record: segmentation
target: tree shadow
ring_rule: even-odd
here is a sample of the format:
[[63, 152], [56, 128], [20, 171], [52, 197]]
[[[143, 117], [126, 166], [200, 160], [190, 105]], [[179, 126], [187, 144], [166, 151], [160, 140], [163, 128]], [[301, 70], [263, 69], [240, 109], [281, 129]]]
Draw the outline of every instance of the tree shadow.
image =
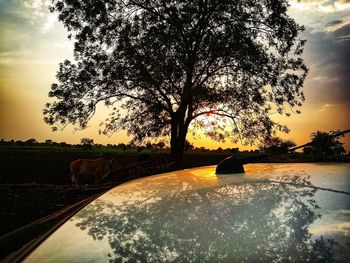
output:
[[[109, 242], [111, 248], [108, 255], [111, 262], [129, 261], [156, 262], [170, 261], [187, 262], [331, 262], [333, 257], [332, 252], [333, 240], [313, 239], [308, 228], [320, 215], [315, 211], [318, 207], [314, 199], [315, 190], [282, 184], [277, 184], [264, 181], [248, 181], [244, 178], [232, 179], [218, 178], [218, 183], [209, 184], [204, 188], [195, 188], [191, 183], [181, 184], [166, 193], [161, 182], [155, 180], [147, 185], [136, 184], [134, 188], [126, 188], [121, 192], [125, 201], [116, 202], [107, 200], [97, 200], [75, 216], [76, 226], [85, 231], [95, 240], [106, 238]], [[281, 179], [295, 184], [308, 182], [307, 178], [296, 177]]]

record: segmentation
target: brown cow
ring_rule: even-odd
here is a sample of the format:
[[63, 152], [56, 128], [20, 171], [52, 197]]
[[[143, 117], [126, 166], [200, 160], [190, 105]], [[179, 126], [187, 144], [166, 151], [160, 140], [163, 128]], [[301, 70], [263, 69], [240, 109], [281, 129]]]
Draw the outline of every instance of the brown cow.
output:
[[102, 158], [97, 159], [80, 159], [73, 161], [70, 165], [70, 175], [72, 184], [76, 184], [75, 185], [83, 183], [89, 183], [93, 182], [96, 184], [100, 183], [104, 179], [105, 179], [116, 166], [115, 161], [111, 159], [109, 160]]

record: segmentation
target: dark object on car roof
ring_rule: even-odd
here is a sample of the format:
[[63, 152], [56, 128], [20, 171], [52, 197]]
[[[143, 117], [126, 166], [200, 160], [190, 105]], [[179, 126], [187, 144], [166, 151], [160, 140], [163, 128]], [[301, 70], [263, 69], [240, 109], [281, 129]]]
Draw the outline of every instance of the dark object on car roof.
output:
[[255, 162], [258, 160], [263, 159], [268, 157], [270, 155], [256, 155], [252, 156], [232, 156], [228, 157], [220, 162], [217, 166], [216, 169], [216, 174], [221, 174], [240, 173], [244, 173], [245, 171], [243, 165], [248, 163]]
[[[217, 166], [216, 169], [216, 174], [223, 174], [240, 173], [244, 173], [244, 166], [242, 165], [249, 163], [253, 163], [266, 158], [269, 157], [275, 156], [288, 153], [289, 152], [317, 143], [318, 142], [311, 142], [298, 146], [291, 148], [286, 151], [281, 152], [272, 154], [265, 154], [250, 156], [232, 156], [228, 157], [220, 162]], [[334, 134], [330, 137], [337, 137], [345, 134], [349, 132], [350, 132], [350, 130], [346, 130]]]

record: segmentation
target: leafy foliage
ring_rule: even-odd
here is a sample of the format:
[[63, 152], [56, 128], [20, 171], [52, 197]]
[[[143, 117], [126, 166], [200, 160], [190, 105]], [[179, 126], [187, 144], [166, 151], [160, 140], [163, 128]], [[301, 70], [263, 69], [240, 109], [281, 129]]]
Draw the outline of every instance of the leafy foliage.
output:
[[[224, 0], [183, 0], [179, 1], [149, 0], [57, 0], [52, 4], [51, 11], [56, 12], [74, 40], [74, 62], [67, 60], [61, 63], [57, 74], [58, 84], [52, 84], [49, 96], [57, 99], [44, 108], [45, 121], [56, 130], [70, 123], [84, 129], [95, 112], [97, 103], [103, 102], [113, 110], [110, 115], [102, 124], [101, 133], [109, 135], [123, 128], [139, 143], [148, 137], [171, 135], [171, 153], [181, 159], [187, 132], [191, 123], [194, 128], [202, 128], [209, 137], [222, 141], [229, 138], [235, 141], [240, 137], [248, 143], [261, 137], [269, 137], [276, 129], [287, 131], [286, 127], [272, 121], [270, 117], [271, 110], [288, 116], [292, 108], [300, 106], [305, 97], [301, 89], [308, 70], [300, 57], [305, 41], [298, 39], [298, 34], [303, 28], [287, 15], [287, 0], [240, 1]], [[205, 118], [210, 116], [215, 119], [205, 123]]]
[[82, 138], [80, 142], [81, 145], [85, 148], [92, 148], [92, 147], [94, 144], [94, 140], [90, 138]]
[[259, 149], [264, 152], [267, 153], [271, 154], [280, 153], [287, 153], [289, 148], [296, 146], [295, 142], [290, 140], [284, 140], [278, 137], [270, 137], [272, 138], [267, 138], [259, 145]]
[[[108, 250], [111, 262], [133, 262], [137, 261], [148, 262], [236, 262], [333, 262], [333, 240], [315, 239], [309, 231], [310, 225], [321, 216], [316, 211], [319, 207], [314, 199], [315, 189], [304, 188], [299, 185], [312, 185], [308, 178], [298, 176], [279, 178], [284, 184], [277, 184], [266, 181], [250, 180], [230, 176], [218, 179], [219, 185], [212, 184], [208, 178], [198, 177], [194, 180], [186, 180], [186, 190], [179, 182], [177, 176], [168, 175], [160, 180], [155, 179], [142, 181], [111, 193], [111, 198], [97, 200], [78, 213], [71, 222], [94, 240], [108, 240], [110, 246]], [[124, 202], [112, 201], [115, 196], [120, 197]], [[295, 185], [290, 187], [287, 183]], [[206, 185], [200, 189], [201, 184]]]
[[346, 152], [343, 146], [343, 143], [339, 141], [339, 137], [334, 137], [334, 134], [338, 133], [340, 131], [333, 131], [327, 132], [321, 131], [317, 131], [311, 134], [311, 139], [313, 143], [312, 145], [304, 148], [304, 153], [312, 153], [317, 160], [326, 160], [331, 156], [338, 156], [343, 154]]

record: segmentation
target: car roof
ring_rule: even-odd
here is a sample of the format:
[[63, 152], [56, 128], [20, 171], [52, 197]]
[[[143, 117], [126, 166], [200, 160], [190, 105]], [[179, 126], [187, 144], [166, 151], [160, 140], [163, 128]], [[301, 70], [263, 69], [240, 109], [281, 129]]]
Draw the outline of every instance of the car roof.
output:
[[[308, 227], [316, 219], [315, 206], [312, 200], [315, 191], [307, 188], [290, 187], [286, 184], [271, 183], [267, 178], [273, 176], [282, 176], [286, 171], [293, 175], [303, 175], [298, 169], [293, 171], [293, 164], [254, 164], [246, 166], [246, 174], [234, 174], [216, 175], [214, 166], [182, 170], [134, 180], [118, 186], [99, 197], [77, 213], [49, 237], [30, 255], [26, 258], [24, 262], [77, 262], [116, 261], [120, 262], [149, 261], [207, 262], [216, 261], [280, 261], [284, 259], [297, 260], [312, 260], [316, 257], [326, 257], [329, 244], [323, 241], [322, 246], [314, 246]], [[306, 182], [292, 176], [288, 176], [293, 183]], [[307, 170], [309, 166], [305, 165], [302, 171]]]

